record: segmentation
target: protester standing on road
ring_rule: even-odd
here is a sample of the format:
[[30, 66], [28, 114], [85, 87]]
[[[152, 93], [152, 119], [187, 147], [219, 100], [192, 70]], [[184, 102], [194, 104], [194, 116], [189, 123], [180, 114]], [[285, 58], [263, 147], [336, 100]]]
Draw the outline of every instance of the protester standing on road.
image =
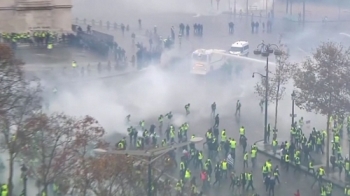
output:
[[219, 115], [220, 114], [216, 114], [215, 119], [214, 127], [218, 127], [219, 125], [220, 120]]
[[214, 101], [213, 104], [211, 106], [211, 115], [214, 116], [215, 116], [216, 107], [216, 103]]
[[275, 175], [271, 175], [270, 179], [269, 180], [269, 187], [268, 185], [269, 189], [269, 196], [272, 196], [270, 195], [274, 196], [274, 192], [276, 192], [274, 190], [276, 182], [276, 180], [274, 176]]

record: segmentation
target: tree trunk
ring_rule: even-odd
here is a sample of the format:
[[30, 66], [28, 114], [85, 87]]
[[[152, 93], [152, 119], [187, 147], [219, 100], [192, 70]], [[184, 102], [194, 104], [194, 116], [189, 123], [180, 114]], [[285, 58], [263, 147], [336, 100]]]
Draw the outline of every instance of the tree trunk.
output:
[[86, 177], [85, 175], [86, 179], [85, 181], [84, 179], [84, 183], [83, 194], [84, 196], [87, 195], [87, 190], [89, 181], [88, 183], [87, 175]]
[[9, 170], [8, 185], [8, 195], [11, 196], [12, 196], [13, 186], [11, 185], [13, 185], [12, 181], [13, 181], [14, 160], [13, 154], [10, 151], [9, 156], [10, 156], [9, 159]]
[[280, 86], [280, 81], [278, 81], [277, 88], [276, 96], [275, 105], [275, 121], [274, 128], [277, 129], [277, 125], [278, 111], [279, 94]]
[[[329, 165], [329, 158], [330, 158], [329, 156], [330, 152], [328, 151], [330, 151], [329, 147], [330, 143], [329, 145], [330, 140], [329, 136], [330, 128], [330, 118], [332, 114], [330, 111], [327, 111], [328, 115], [327, 113], [327, 129], [326, 127], [327, 136], [326, 143], [327, 141], [326, 148], [327, 148], [326, 151], [326, 172], [327, 170], [326, 174], [328, 177]], [[332, 94], [331, 92], [329, 93], [328, 108], [332, 107], [331, 106], [332, 100]]]
[[[49, 195], [47, 190], [48, 186], [48, 184], [46, 182], [44, 185], [43, 192], [47, 193], [44, 195]], [[41, 193], [40, 193], [40, 196], [43, 194]]]
[[112, 189], [114, 185], [114, 183], [117, 177], [117, 175], [115, 175], [109, 187], [108, 196], [112, 196], [113, 194], [112, 193]]
[[[330, 137], [329, 139], [330, 122], [330, 118], [331, 114], [328, 114], [327, 117], [327, 127], [326, 131], [327, 133], [326, 143], [327, 141], [326, 148], [327, 148], [326, 151], [326, 171], [329, 171], [329, 152], [330, 154], [329, 145], [329, 141]], [[326, 173], [328, 177], [328, 172], [326, 172]]]

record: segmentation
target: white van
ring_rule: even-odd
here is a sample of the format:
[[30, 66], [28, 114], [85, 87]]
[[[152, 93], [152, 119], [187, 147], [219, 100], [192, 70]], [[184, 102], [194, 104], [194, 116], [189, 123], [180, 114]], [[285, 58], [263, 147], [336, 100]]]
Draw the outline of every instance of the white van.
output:
[[249, 52], [249, 43], [246, 41], [240, 41], [236, 42], [232, 44], [230, 50], [229, 48], [229, 53], [235, 55], [244, 56], [248, 56]]

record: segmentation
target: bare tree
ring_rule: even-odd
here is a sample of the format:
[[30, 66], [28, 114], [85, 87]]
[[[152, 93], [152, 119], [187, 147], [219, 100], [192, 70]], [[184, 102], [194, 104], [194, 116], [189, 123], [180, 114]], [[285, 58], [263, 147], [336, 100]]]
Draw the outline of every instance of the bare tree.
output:
[[[75, 188], [75, 195], [85, 195], [91, 192], [98, 196], [127, 195], [134, 195], [138, 190], [136, 184], [140, 184], [140, 178], [135, 178], [134, 159], [125, 155], [102, 154], [104, 155], [100, 155], [88, 157], [85, 158], [85, 168], [81, 167], [77, 167], [72, 177], [73, 181], [73, 185]], [[143, 190], [141, 195], [145, 193]]]
[[98, 124], [97, 120], [89, 116], [86, 116], [80, 120], [76, 123], [75, 134], [75, 149], [77, 150], [78, 154], [77, 153], [78, 162], [74, 170], [79, 172], [79, 178], [76, 177], [76, 172], [72, 174], [75, 176], [71, 179], [74, 179], [74, 183], [75, 187], [79, 187], [80, 192], [84, 195], [86, 195], [90, 185], [89, 186], [90, 181], [89, 170], [90, 164], [94, 164], [94, 159], [90, 156], [92, 156], [92, 150], [96, 148], [104, 148], [108, 147], [108, 144], [104, 143], [103, 138], [105, 132], [103, 128]]
[[342, 114], [349, 111], [350, 105], [350, 90], [349, 86], [350, 82], [350, 49], [345, 49], [342, 45], [331, 42], [326, 42], [319, 46], [311, 57], [307, 58], [296, 71], [294, 78], [295, 87], [299, 90], [296, 91], [296, 103], [299, 107], [309, 111], [313, 111], [325, 115], [327, 118], [327, 147], [326, 151], [327, 161], [327, 169], [329, 169], [329, 141], [330, 117], [335, 114]]
[[25, 131], [28, 127], [28, 120], [34, 115], [33, 111], [37, 111], [41, 108], [40, 89], [39, 83], [36, 81], [25, 81], [21, 69], [22, 63], [14, 57], [13, 53], [10, 47], [4, 44], [0, 44], [0, 117], [1, 135], [2, 133], [1, 142], [1, 147], [9, 153], [9, 169], [8, 188], [9, 186], [8, 194], [12, 196], [13, 186], [12, 180], [13, 182], [14, 161], [20, 151], [30, 139], [30, 133]]
[[[295, 70], [296, 65], [292, 63], [288, 62], [288, 60], [289, 56], [285, 53], [284, 52], [281, 56], [277, 57], [277, 63], [276, 68], [274, 74], [269, 75], [269, 86], [268, 99], [271, 103], [275, 103], [275, 117], [274, 128], [277, 128], [278, 112], [278, 106], [279, 102], [283, 97], [286, 89], [285, 86], [291, 78]], [[255, 90], [256, 94], [264, 100], [265, 100], [266, 82], [266, 78], [262, 76], [261, 81], [261, 82], [256, 84], [255, 86]]]
[[[73, 182], [72, 186], [74, 186], [76, 191], [74, 195], [83, 195], [91, 192], [95, 195], [100, 196], [109, 196], [118, 195], [122, 196], [137, 195], [146, 195], [148, 188], [148, 168], [147, 161], [143, 162], [148, 157], [138, 157], [125, 155], [107, 154], [102, 154], [89, 157], [86, 157], [85, 164], [85, 168], [81, 167], [76, 167], [76, 171], [72, 175]], [[152, 183], [155, 189], [153, 190], [160, 193], [165, 191], [165, 189], [170, 187], [159, 183], [164, 170], [158, 168], [164, 168], [160, 165], [157, 165], [157, 169], [152, 169]]]
[[38, 180], [39, 184], [43, 186], [43, 192], [47, 193], [48, 184], [52, 183], [61, 176], [68, 175], [76, 165], [78, 160], [77, 153], [75, 146], [75, 140], [76, 138], [75, 131], [78, 126], [76, 119], [62, 114], [54, 114], [50, 116], [40, 113], [36, 117], [31, 119], [31, 125], [28, 131], [32, 133], [33, 137], [25, 155], [27, 160], [31, 160], [30, 171]]

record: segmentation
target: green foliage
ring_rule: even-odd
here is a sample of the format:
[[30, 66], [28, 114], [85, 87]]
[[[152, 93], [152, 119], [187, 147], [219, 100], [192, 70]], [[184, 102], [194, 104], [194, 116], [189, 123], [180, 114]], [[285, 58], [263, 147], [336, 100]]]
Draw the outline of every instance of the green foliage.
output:
[[297, 69], [293, 78], [296, 89], [296, 103], [299, 107], [308, 111], [312, 111], [326, 115], [337, 114], [341, 114], [350, 110], [350, 48], [344, 48], [341, 44], [337, 44], [332, 42], [325, 42], [318, 47], [312, 56], [306, 59]]

